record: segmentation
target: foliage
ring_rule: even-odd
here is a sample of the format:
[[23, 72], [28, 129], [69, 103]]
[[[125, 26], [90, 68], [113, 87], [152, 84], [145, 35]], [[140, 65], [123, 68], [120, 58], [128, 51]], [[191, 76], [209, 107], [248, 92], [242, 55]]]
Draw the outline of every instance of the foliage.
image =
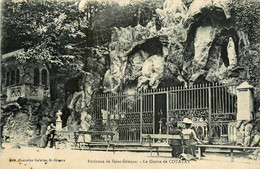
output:
[[256, 43], [254, 42], [259, 42], [260, 30], [259, 31], [260, 24], [259, 11], [260, 1], [258, 0], [234, 0], [232, 4], [231, 9], [233, 15], [232, 17], [235, 23], [238, 27], [240, 29], [244, 31], [249, 37], [250, 42]]
[[128, 4], [125, 6], [120, 6], [119, 4], [115, 3], [107, 3], [102, 10], [99, 11], [93, 18], [93, 38], [94, 36], [93, 42], [96, 44], [105, 44], [111, 41], [112, 29], [114, 27], [126, 27], [131, 26], [133, 27], [140, 23], [143, 27], [144, 26], [151, 20], [153, 15], [155, 12], [155, 7], [158, 1], [144, 1], [142, 2], [136, 2]]
[[[52, 80], [57, 82], [52, 84], [57, 87], [57, 83], [61, 83], [79, 75], [89, 72], [103, 76], [109, 62], [107, 45], [110, 41], [113, 27], [120, 27], [135, 26], [138, 24], [145, 26], [152, 18], [156, 8], [161, 8], [164, 0], [158, 0], [133, 2], [124, 6], [111, 2], [104, 2], [88, 1], [83, 10], [79, 10], [78, 5], [78, 1], [48, 1], [44, 0], [36, 1], [31, 1], [13, 2], [9, 0], [2, 1], [2, 22], [3, 26], [2, 31], [2, 53], [9, 52], [21, 48], [27, 49], [26, 52], [19, 56], [20, 59], [37, 60], [48, 66], [52, 76]], [[259, 5], [259, 1], [255, 0], [247, 1], [234, 0], [232, 7], [232, 16], [234, 24], [250, 36], [249, 38], [252, 43], [259, 42], [259, 16], [257, 15]], [[258, 55], [249, 55], [253, 60], [247, 59], [243, 61], [249, 70], [249, 80], [256, 81], [254, 73], [259, 73], [257, 67], [255, 60]], [[176, 51], [176, 53], [172, 52], [173, 57], [181, 55], [181, 49], [172, 51]], [[192, 0], [184, 0], [185, 4], [190, 4]], [[172, 37], [172, 43], [176, 43], [178, 39]], [[182, 63], [178, 63], [179, 67], [182, 67]], [[242, 60], [247, 57], [241, 56]], [[249, 52], [255, 49], [248, 49]], [[182, 30], [177, 27], [176, 30]]]
[[260, 64], [260, 56], [259, 58], [260, 52], [260, 43], [255, 43], [257, 44], [252, 44], [252, 45], [244, 49], [243, 53], [241, 55], [240, 66], [244, 67], [246, 70], [247, 74], [245, 78], [241, 79], [243, 81], [247, 81], [255, 87], [255, 92], [254, 90], [255, 96], [253, 96], [259, 100], [260, 98], [260, 68], [259, 70]]
[[239, 62], [241, 67], [245, 68], [247, 74], [245, 78], [241, 79], [243, 81], [245, 80], [254, 85], [255, 89], [255, 96], [256, 98], [260, 98], [260, 85], [259, 87], [260, 79], [260, 71], [259, 66], [260, 68], [260, 56], [259, 58], [260, 50], [260, 32], [259, 27], [260, 29], [260, 24], [259, 11], [260, 1], [256, 0], [234, 0], [234, 2], [231, 7], [232, 11], [232, 16], [234, 24], [241, 30], [246, 33], [251, 44], [247, 47], [245, 47], [241, 50], [239, 58], [240, 57], [241, 58]]

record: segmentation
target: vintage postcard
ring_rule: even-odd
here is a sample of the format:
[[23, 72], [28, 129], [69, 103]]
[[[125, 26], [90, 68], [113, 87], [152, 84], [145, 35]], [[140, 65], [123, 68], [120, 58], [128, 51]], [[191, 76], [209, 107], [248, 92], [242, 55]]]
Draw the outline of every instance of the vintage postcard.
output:
[[226, 168], [247, 169], [260, 167], [260, 77], [259, 0], [36, 0], [2, 0], [1, 5], [1, 130], [0, 169], [69, 169], [88, 168], [92, 169], [111, 168], [209, 168], [213, 169]]

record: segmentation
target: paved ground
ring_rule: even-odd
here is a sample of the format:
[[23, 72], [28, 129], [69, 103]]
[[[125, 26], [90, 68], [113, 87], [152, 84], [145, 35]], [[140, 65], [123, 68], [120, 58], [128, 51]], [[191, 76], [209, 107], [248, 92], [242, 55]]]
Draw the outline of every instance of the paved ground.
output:
[[1, 151], [1, 169], [61, 169], [78, 169], [82, 168], [95, 169], [95, 168], [100, 169], [104, 168], [107, 169], [111, 168], [116, 169], [128, 169], [147, 168], [151, 169], [172, 168], [194, 168], [219, 169], [226, 169], [224, 168], [233, 169], [246, 169], [253, 168], [255, 169], [260, 168], [260, 160], [252, 160], [245, 157], [236, 157], [233, 163], [227, 154], [211, 153], [206, 154], [207, 156], [201, 160], [193, 161], [181, 161], [177, 158], [171, 158], [170, 153], [160, 153], [160, 158], [155, 154], [151, 158], [150, 153], [146, 152], [116, 152], [114, 155], [113, 152], [99, 151], [94, 151], [64, 150], [60, 150], [48, 148], [43, 149], [28, 147], [22, 147], [19, 149], [12, 149], [11, 146], [13, 145], [5, 144], [3, 145], [7, 148]]

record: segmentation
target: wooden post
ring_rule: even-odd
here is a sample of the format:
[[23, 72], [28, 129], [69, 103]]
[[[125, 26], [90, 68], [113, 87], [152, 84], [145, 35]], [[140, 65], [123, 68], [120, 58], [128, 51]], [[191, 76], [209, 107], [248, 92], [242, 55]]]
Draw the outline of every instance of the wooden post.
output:
[[230, 150], [231, 162], [235, 161], [234, 160], [234, 155], [232, 147]]
[[142, 130], [143, 124], [142, 126], [143, 116], [142, 118], [143, 113], [142, 110], [143, 112], [142, 107], [142, 102], [143, 98], [142, 100], [143, 95], [141, 93], [140, 96], [140, 144], [142, 144]]
[[209, 96], [208, 94], [209, 98], [208, 97], [209, 101], [209, 105], [208, 110], [209, 110], [208, 117], [208, 121], [209, 129], [208, 133], [209, 137], [208, 136], [209, 140], [210, 140], [212, 136], [212, 116], [211, 118], [212, 114], [212, 109], [211, 94], [211, 89], [209, 86], [208, 90]]
[[201, 147], [198, 147], [198, 159], [201, 159]]

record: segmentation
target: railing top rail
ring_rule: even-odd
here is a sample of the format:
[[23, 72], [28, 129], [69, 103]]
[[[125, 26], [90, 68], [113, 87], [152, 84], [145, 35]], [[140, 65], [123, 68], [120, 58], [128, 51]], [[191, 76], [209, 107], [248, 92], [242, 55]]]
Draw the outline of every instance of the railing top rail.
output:
[[236, 89], [236, 87], [239, 85], [235, 84], [232, 84], [226, 85], [215, 83], [210, 84], [204, 83], [206, 84], [196, 84], [192, 86], [184, 87], [186, 86], [174, 86], [165, 88], [151, 89], [143, 91], [138, 91], [136, 90], [133, 92], [130, 93], [132, 94], [120, 92], [116, 93], [109, 93], [95, 94], [94, 98], [105, 98], [122, 97], [128, 97], [142, 95], [161, 94], [167, 93], [170, 92], [186, 91], [199, 90], [213, 88], [211, 89], [218, 88], [224, 88], [226, 87]]

